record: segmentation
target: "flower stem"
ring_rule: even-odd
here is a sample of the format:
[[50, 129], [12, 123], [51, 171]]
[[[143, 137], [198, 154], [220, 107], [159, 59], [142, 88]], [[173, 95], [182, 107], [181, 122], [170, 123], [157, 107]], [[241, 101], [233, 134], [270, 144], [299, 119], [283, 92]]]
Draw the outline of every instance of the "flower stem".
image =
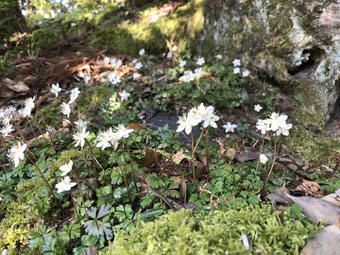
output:
[[94, 154], [91, 146], [88, 140], [85, 138], [85, 141], [90, 151], [92, 157], [93, 165], [95, 176], [96, 179], [98, 179], [98, 173], [96, 169], [96, 162]]
[[209, 160], [209, 128], [206, 128], [206, 154], [207, 168], [206, 166], [208, 181], [210, 178], [210, 172], [209, 167], [210, 163]]
[[87, 211], [84, 200], [83, 195], [83, 194], [80, 183], [77, 173], [74, 174], [77, 184], [79, 193], [80, 193], [82, 203], [85, 213], [87, 221], [88, 220], [89, 220], [88, 214]]
[[110, 142], [112, 148], [114, 152], [117, 163], [120, 169], [125, 183], [127, 190], [128, 197], [130, 201], [131, 202], [132, 202], [129, 190], [128, 183], [127, 179], [126, 174], [123, 169], [120, 163], [119, 162], [117, 153], [115, 149], [114, 148], [113, 144]]
[[60, 206], [59, 202], [55, 196], [52, 188], [44, 176], [42, 172], [36, 163], [27, 156], [24, 157], [27, 159], [33, 164], [40, 174], [43, 180], [48, 187], [52, 196], [56, 201], [59, 206]]
[[31, 129], [33, 133], [35, 138], [38, 139], [36, 134], [33, 128], [30, 120], [28, 118], [27, 120]]
[[77, 211], [76, 204], [74, 200], [74, 198], [72, 194], [72, 191], [71, 190], [68, 192], [71, 198], [73, 205], [76, 216], [78, 220], [78, 223], [81, 224], [80, 221], [79, 215]]
[[129, 140], [125, 139], [128, 153], [131, 166], [131, 171], [132, 175], [135, 188], [137, 193], [138, 193], [138, 189], [135, 175], [135, 170], [134, 170], [132, 157], [131, 155], [129, 146], [128, 141]]
[[25, 138], [20, 128], [19, 129], [19, 125], [14, 121], [15, 126], [18, 131], [18, 132], [21, 137], [23, 142], [26, 143]]
[[268, 174], [266, 177], [263, 187], [263, 191], [264, 189], [273, 169], [275, 164], [278, 151], [277, 148], [278, 150], [277, 143], [276, 139], [277, 137], [275, 132], [274, 135], [274, 154], [272, 164]]
[[192, 149], [192, 167], [193, 175], [194, 183], [196, 191], [198, 198], [200, 198], [198, 189], [196, 179], [195, 161], [195, 152], [194, 137], [192, 131], [191, 133]]
[[[260, 161], [260, 157], [259, 156], [257, 163], [255, 174], [256, 176], [258, 171]], [[262, 141], [260, 149], [260, 156], [262, 154], [264, 143], [264, 139], [262, 139]]]

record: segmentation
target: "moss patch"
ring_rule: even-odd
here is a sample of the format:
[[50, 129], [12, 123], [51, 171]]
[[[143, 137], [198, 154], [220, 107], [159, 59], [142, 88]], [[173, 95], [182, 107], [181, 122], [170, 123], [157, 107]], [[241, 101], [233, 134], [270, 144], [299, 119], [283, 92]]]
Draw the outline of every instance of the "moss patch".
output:
[[[317, 230], [318, 226], [309, 222], [308, 220], [303, 223], [294, 219], [294, 214], [289, 210], [281, 215], [281, 220], [279, 221], [277, 215], [271, 213], [272, 208], [266, 205], [262, 207], [256, 207], [246, 206], [237, 210], [231, 210], [227, 212], [216, 211], [207, 217], [201, 214], [196, 214], [188, 210], [183, 210], [176, 212], [171, 212], [167, 215], [160, 217], [157, 221], [146, 223], [142, 223], [129, 235], [127, 232], [119, 231], [114, 240], [101, 254], [104, 255], [118, 254], [122, 255], [163, 254], [179, 254], [183, 255], [196, 254], [206, 255], [213, 254], [299, 254], [299, 250], [303, 247], [310, 233]], [[246, 251], [241, 238], [243, 234], [247, 235], [251, 247], [250, 251]]]
[[129, 22], [124, 25], [118, 26], [110, 22], [99, 29], [89, 37], [90, 44], [96, 46], [105, 46], [111, 48], [120, 53], [133, 55], [137, 55], [140, 48], [145, 48], [148, 53], [155, 54], [166, 52], [167, 50], [166, 38], [172, 45], [176, 44], [178, 47], [178, 53], [191, 46], [196, 33], [200, 31], [203, 27], [203, 0], [192, 0], [185, 5], [178, 8], [172, 15], [161, 17], [155, 22], [151, 22], [150, 18]]
[[57, 30], [52, 27], [48, 26], [37, 29], [32, 34], [31, 43], [32, 41], [32, 47], [36, 49], [37, 48], [43, 47], [57, 42], [58, 40], [59, 42], [62, 38], [62, 35], [60, 31]]

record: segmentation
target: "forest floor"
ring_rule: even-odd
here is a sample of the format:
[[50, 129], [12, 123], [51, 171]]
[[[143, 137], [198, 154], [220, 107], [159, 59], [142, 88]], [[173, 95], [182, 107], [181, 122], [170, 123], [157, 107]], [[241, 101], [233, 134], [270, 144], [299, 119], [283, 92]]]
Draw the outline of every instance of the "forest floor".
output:
[[[222, 254], [234, 254], [298, 254], [310, 238], [327, 224], [336, 224], [338, 208], [323, 204], [325, 199], [339, 207], [340, 199], [336, 191], [340, 188], [339, 175], [340, 154], [334, 152], [317, 160], [295, 158], [286, 142], [294, 128], [294, 120], [280, 111], [281, 100], [287, 96], [276, 87], [242, 66], [241, 60], [235, 59], [232, 65], [225, 65], [219, 56], [206, 59], [188, 50], [178, 54], [176, 45], [167, 42], [167, 50], [158, 54], [150, 54], [140, 47], [136, 54], [123, 54], [114, 49], [89, 45], [87, 39], [93, 31], [89, 24], [70, 23], [68, 29], [58, 41], [31, 49], [25, 40], [20, 41], [5, 54], [17, 57], [1, 62], [0, 91], [1, 144], [0, 153], [0, 250], [14, 254]], [[166, 15], [180, 6], [173, 3], [150, 8], [148, 13], [153, 17]], [[58, 29], [63, 23], [56, 19], [46, 23], [49, 28]], [[126, 17], [133, 18], [133, 12], [120, 8]], [[299, 97], [292, 97], [289, 102], [299, 103]], [[325, 217], [318, 217], [323, 210], [330, 213]], [[287, 188], [283, 193], [276, 188]], [[77, 34], [73, 29], [79, 25]], [[261, 127], [261, 119], [266, 125]]]

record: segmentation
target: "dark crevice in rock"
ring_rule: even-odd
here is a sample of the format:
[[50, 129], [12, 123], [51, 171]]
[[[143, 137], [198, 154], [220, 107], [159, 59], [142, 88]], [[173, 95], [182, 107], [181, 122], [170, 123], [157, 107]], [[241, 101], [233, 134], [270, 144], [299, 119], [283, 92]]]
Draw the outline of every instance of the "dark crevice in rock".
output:
[[339, 79], [335, 82], [336, 90], [337, 88], [337, 93], [338, 95], [337, 100], [335, 104], [333, 112], [331, 116], [331, 120], [340, 120], [340, 79]]
[[306, 57], [305, 61], [303, 61], [301, 65], [295, 67], [288, 70], [288, 73], [293, 76], [295, 75], [302, 74], [309, 74], [315, 71], [317, 67], [318, 67], [320, 63], [325, 57], [325, 51], [322, 49], [315, 47], [311, 49], [307, 49], [302, 52], [302, 55]]

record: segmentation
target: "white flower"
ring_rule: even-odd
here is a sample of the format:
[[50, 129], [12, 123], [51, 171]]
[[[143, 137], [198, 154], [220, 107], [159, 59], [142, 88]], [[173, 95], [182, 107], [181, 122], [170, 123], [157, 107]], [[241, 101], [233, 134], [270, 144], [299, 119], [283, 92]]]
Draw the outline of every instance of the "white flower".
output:
[[85, 84], [88, 84], [91, 79], [91, 75], [86, 75], [88, 76], [84, 76], [84, 80]]
[[98, 136], [97, 139], [97, 143], [96, 147], [101, 147], [102, 151], [103, 150], [106, 148], [111, 146], [111, 144], [113, 145], [115, 150], [117, 149], [118, 145], [118, 133], [112, 131], [112, 128], [109, 129], [109, 130], [101, 132]]
[[118, 140], [122, 138], [128, 138], [130, 133], [134, 131], [133, 129], [130, 129], [121, 124], [119, 126], [118, 124], [117, 131], [117, 136]]
[[145, 54], [145, 49], [144, 48], [139, 51], [139, 55], [141, 56]]
[[214, 114], [214, 107], [212, 106], [208, 106], [206, 109], [205, 113], [206, 114], [202, 115], [203, 122], [204, 120], [203, 127], [205, 128], [209, 126], [209, 125], [215, 128], [217, 128], [217, 124], [215, 122], [219, 120], [219, 118], [218, 116]]
[[186, 134], [190, 134], [192, 130], [192, 126], [190, 120], [191, 119], [188, 119], [186, 115], [181, 116], [183, 117], [179, 117], [179, 120], [177, 122], [179, 125], [176, 131], [177, 132], [182, 132], [184, 129]]
[[137, 59], [133, 59], [132, 64], [138, 63], [137, 62], [138, 60]]
[[186, 64], [186, 60], [181, 60], [179, 64], [179, 65], [182, 69]]
[[234, 75], [235, 74], [239, 74], [241, 71], [239, 67], [235, 67], [233, 70]]
[[14, 131], [13, 125], [9, 123], [7, 123], [0, 131], [2, 133], [3, 137], [9, 136], [7, 135], [12, 132], [13, 131]]
[[267, 163], [268, 159], [268, 158], [265, 154], [261, 154], [259, 157], [259, 159], [260, 163], [265, 164]]
[[17, 167], [19, 164], [20, 160], [23, 160], [24, 158], [24, 151], [26, 150], [27, 146], [26, 144], [21, 145], [21, 144], [19, 141], [18, 144], [11, 147], [9, 151], [9, 154], [7, 155], [10, 160], [14, 162], [14, 166]]
[[201, 66], [202, 65], [206, 62], [205, 61], [204, 57], [201, 57], [200, 59], [199, 57], [196, 63], [196, 64]]
[[4, 125], [8, 125], [12, 119], [12, 115], [7, 115], [9, 116], [5, 116], [2, 121]]
[[60, 182], [55, 185], [58, 190], [57, 189], [57, 193], [61, 193], [62, 192], [71, 190], [72, 187], [76, 186], [76, 183], [75, 182], [71, 182], [71, 181], [70, 177], [66, 176], [67, 177], [63, 177], [65, 178], [60, 181], [62, 182]]
[[221, 60], [222, 59], [222, 55], [218, 54], [219, 55], [215, 55], [217, 56], [214, 58], [219, 59]]
[[81, 149], [83, 147], [85, 143], [85, 139], [89, 136], [89, 132], [86, 132], [86, 129], [83, 129], [83, 130], [79, 132], [79, 131], [75, 134], [73, 136], [74, 141], [75, 139], [75, 144], [74, 146], [76, 147], [80, 145]]
[[69, 162], [59, 167], [59, 168], [62, 172], [61, 176], [64, 176], [69, 173], [72, 169], [73, 165], [73, 161], [71, 159]]
[[172, 51], [177, 51], [177, 46], [176, 45], [172, 47]]
[[198, 79], [203, 73], [203, 69], [201, 68], [196, 68], [194, 71], [194, 76]]
[[57, 98], [60, 91], [61, 93], [61, 88], [59, 87], [59, 83], [55, 83], [57, 84], [52, 84], [52, 86], [50, 90], [51, 93], [55, 94], [55, 95]]
[[103, 61], [104, 65], [108, 65], [110, 62], [110, 58], [109, 57], [105, 57]]
[[233, 63], [234, 67], [241, 66], [241, 62], [240, 59], [234, 59]]
[[115, 68], [118, 69], [122, 64], [122, 60], [120, 59], [119, 58], [116, 62]]
[[31, 114], [32, 108], [26, 106], [22, 111], [21, 114], [22, 112], [23, 117], [29, 117]]
[[234, 132], [234, 129], [238, 127], [237, 126], [236, 124], [232, 124], [231, 122], [227, 122], [227, 124], [222, 126], [224, 127], [222, 128], [225, 128], [225, 132], [227, 133], [232, 132]]
[[137, 62], [134, 67], [137, 69], [139, 69], [143, 67], [143, 64], [141, 62]]
[[133, 76], [133, 80], [135, 80], [140, 77], [142, 76], [138, 73], [134, 73]]
[[242, 77], [248, 77], [250, 73], [248, 70], [244, 70], [242, 73]]
[[259, 104], [255, 105], [254, 104], [254, 109], [256, 112], [260, 112], [261, 111], [263, 107]]
[[79, 89], [77, 87], [75, 88], [72, 90], [71, 89], [70, 102], [68, 103], [72, 104], [78, 97], [80, 93]]
[[69, 118], [70, 112], [71, 114], [70, 104], [68, 103], [63, 102], [61, 106], [62, 110], [60, 111]]
[[184, 77], [183, 77], [186, 82], [189, 82], [194, 81], [195, 77], [195, 75], [190, 69], [189, 71], [185, 71], [184, 73]]
[[282, 135], [287, 136], [289, 135], [289, 131], [292, 127], [292, 124], [285, 123], [287, 124], [283, 125], [282, 125], [277, 129], [276, 134], [278, 136], [282, 134]]
[[120, 77], [115, 74], [117, 73], [113, 72], [110, 72], [108, 76], [108, 80], [113, 84], [115, 85], [116, 84], [120, 83], [121, 81]]
[[124, 90], [122, 90], [124, 91], [119, 93], [122, 103], [125, 99], [126, 101], [130, 95], [130, 93], [129, 93]]
[[116, 58], [111, 58], [110, 60], [110, 64], [113, 65], [115, 65], [117, 60]]
[[170, 59], [173, 57], [173, 54], [170, 52], [167, 53], [167, 58]]
[[29, 109], [30, 112], [34, 107], [35, 105], [34, 100], [35, 102], [35, 95], [33, 98], [29, 98], [25, 100], [25, 108]]
[[261, 131], [261, 135], [262, 133], [263, 135], [267, 133], [266, 132], [270, 130], [270, 127], [268, 121], [260, 119], [259, 119], [256, 124], [256, 128], [260, 131]]
[[80, 131], [84, 129], [87, 129], [87, 126], [88, 122], [81, 119], [80, 119], [77, 121], [73, 123], [76, 125], [78, 131]]

